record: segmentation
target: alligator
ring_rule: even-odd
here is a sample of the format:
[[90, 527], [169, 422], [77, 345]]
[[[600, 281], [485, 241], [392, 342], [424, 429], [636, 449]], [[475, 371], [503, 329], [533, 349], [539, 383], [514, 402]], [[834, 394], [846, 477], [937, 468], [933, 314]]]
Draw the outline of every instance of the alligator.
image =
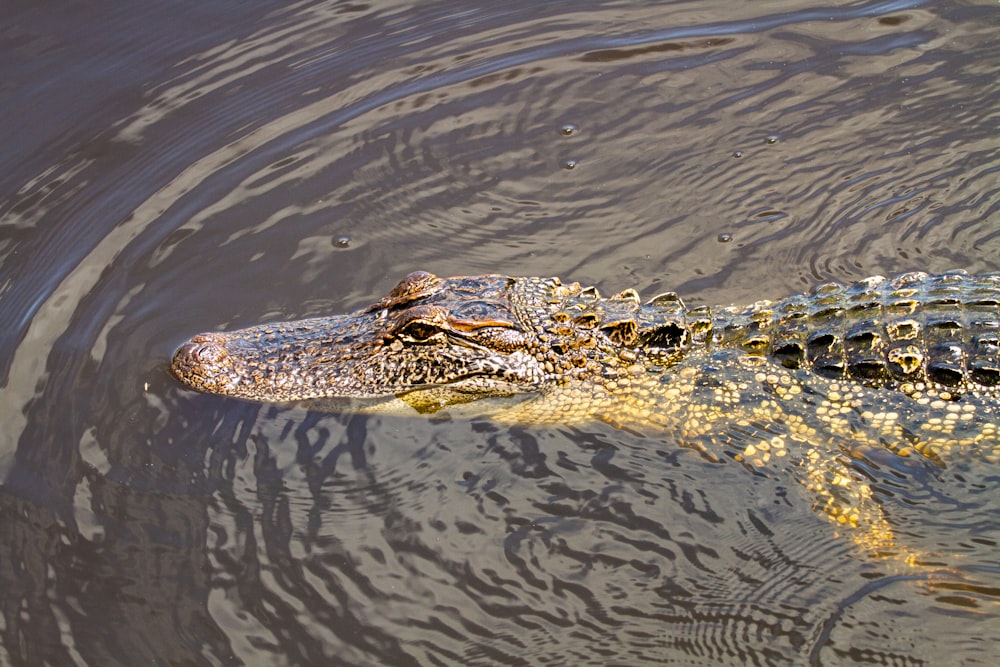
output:
[[949, 457], [974, 452], [996, 462], [1000, 453], [1000, 273], [972, 276], [959, 271], [936, 275], [914, 272], [888, 279], [876, 276], [851, 284], [828, 283], [806, 293], [742, 307], [688, 307], [674, 291], [660, 294], [643, 303], [634, 288], [603, 299], [595, 288], [548, 278], [491, 275], [442, 278], [422, 271], [409, 274], [386, 297], [352, 314], [262, 325], [235, 331], [197, 335], [180, 347], [173, 358], [172, 371], [185, 385], [200, 391], [265, 402], [294, 402], [329, 410], [486, 416], [499, 422], [571, 425], [600, 420], [622, 429], [668, 437], [716, 462], [728, 457], [763, 475], [791, 471], [818, 510], [850, 531], [857, 543], [877, 556], [903, 554], [859, 463], [881, 450], [941, 467]]

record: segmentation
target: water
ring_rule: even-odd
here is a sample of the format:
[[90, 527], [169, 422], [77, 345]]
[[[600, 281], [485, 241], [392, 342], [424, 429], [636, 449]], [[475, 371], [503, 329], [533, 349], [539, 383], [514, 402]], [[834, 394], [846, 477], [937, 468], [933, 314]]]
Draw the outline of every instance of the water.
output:
[[9, 2], [0, 36], [0, 387], [0, 664], [59, 664], [756, 664], [783, 663], [991, 664], [1000, 646], [999, 477], [996, 468], [961, 460], [940, 471], [917, 466], [870, 470], [896, 531], [933, 557], [933, 565], [906, 571], [867, 558], [808, 508], [794, 486], [707, 461], [676, 444], [596, 425], [582, 430], [322, 415], [193, 395], [166, 373], [174, 347], [195, 332], [339, 312], [372, 302], [409, 271], [554, 275], [596, 284], [604, 291], [677, 289], [692, 303], [744, 302], [798, 291], [820, 281], [915, 270], [1000, 270], [1000, 8], [993, 2], [733, 3], [729, 2], [275, 3], [109, 3], [46, 8]]

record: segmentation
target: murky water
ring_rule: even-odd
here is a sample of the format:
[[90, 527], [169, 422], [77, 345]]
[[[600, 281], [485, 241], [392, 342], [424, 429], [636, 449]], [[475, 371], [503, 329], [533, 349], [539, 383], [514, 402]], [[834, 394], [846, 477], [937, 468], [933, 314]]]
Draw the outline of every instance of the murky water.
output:
[[0, 476], [0, 664], [585, 665], [804, 663], [992, 664], [1000, 647], [1000, 469], [974, 462], [868, 470], [900, 535], [936, 558], [934, 567], [903, 571], [867, 558], [811, 510], [792, 486], [704, 460], [674, 443], [597, 426], [583, 430], [323, 415], [231, 401], [184, 391], [166, 372], [173, 348], [194, 332], [344, 311], [371, 302], [409, 271], [559, 275], [613, 291], [677, 289], [692, 302], [745, 302], [801, 290], [819, 281], [915, 270], [1000, 270], [1000, 7], [994, 2], [726, 2], [278, 3], [212, 1], [8, 6], [0, 33]]

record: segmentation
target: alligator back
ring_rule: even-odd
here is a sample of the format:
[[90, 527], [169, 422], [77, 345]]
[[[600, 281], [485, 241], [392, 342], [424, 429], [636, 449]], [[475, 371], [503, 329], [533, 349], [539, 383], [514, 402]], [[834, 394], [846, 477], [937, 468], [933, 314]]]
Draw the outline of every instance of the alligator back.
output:
[[711, 346], [739, 348], [751, 356], [767, 357], [787, 369], [808, 369], [827, 378], [848, 380], [872, 387], [895, 387], [912, 394], [934, 386], [947, 395], [971, 392], [997, 395], [1000, 375], [1000, 275], [971, 276], [959, 272], [933, 276], [922, 273], [908, 273], [889, 280], [877, 276], [846, 286], [836, 283], [819, 286], [813, 292], [774, 302], [764, 301], [745, 308], [730, 307], [717, 310], [713, 319]]

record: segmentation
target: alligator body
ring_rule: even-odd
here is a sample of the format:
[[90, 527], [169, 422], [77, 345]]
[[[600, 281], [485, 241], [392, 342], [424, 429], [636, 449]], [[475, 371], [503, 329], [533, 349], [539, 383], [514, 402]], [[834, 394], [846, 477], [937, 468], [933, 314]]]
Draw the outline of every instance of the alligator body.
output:
[[307, 401], [346, 410], [432, 413], [441, 410], [521, 423], [570, 424], [599, 419], [629, 430], [666, 435], [714, 460], [729, 457], [762, 472], [791, 470], [818, 506], [837, 523], [856, 526], [855, 541], [877, 552], [899, 552], [873, 492], [851, 464], [873, 447], [942, 466], [949, 456], [975, 451], [993, 461], [1000, 451], [1000, 275], [910, 273], [888, 280], [877, 276], [850, 285], [826, 284], [809, 293], [743, 307], [687, 307], [675, 293], [661, 294], [642, 304], [634, 289], [603, 299], [595, 289], [550, 278], [518, 278], [494, 275], [442, 279], [420, 271], [407, 276], [385, 298], [353, 314], [266, 325], [230, 332], [198, 335], [180, 347], [173, 360], [173, 374], [193, 389], [246, 399], [273, 402]]

